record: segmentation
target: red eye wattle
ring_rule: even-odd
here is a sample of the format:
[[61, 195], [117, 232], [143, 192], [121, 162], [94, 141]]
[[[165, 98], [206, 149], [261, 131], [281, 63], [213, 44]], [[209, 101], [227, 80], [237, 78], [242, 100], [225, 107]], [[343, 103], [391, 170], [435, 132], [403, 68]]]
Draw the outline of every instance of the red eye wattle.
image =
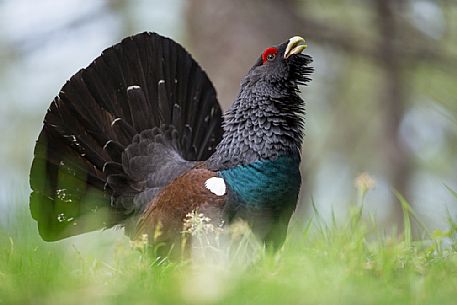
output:
[[262, 55], [262, 60], [264, 64], [266, 61], [270, 61], [274, 59], [275, 59], [276, 56], [278, 52], [278, 49], [273, 47], [272, 48], [268, 48], [264, 51]]

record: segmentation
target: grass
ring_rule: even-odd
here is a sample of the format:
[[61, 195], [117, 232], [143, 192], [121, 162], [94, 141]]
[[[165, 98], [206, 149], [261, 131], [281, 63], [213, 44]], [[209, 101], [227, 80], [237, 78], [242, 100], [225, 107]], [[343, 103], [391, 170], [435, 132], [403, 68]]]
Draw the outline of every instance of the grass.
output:
[[[242, 239], [232, 252], [236, 259], [214, 261], [213, 257], [205, 261], [205, 251], [198, 262], [169, 262], [151, 257], [128, 241], [120, 231], [98, 232], [56, 243], [45, 243], [39, 239], [34, 224], [27, 211], [18, 214], [14, 224], [0, 230], [0, 304], [215, 304], [352, 304], [456, 304], [457, 296], [457, 225], [451, 224], [449, 231], [435, 231], [428, 236], [426, 241], [415, 241], [411, 237], [411, 223], [415, 218], [408, 203], [397, 194], [405, 214], [405, 232], [399, 237], [380, 233], [373, 222], [360, 218], [363, 201], [363, 193], [360, 202], [346, 222], [342, 224], [325, 224], [316, 213], [303, 231], [287, 242], [283, 250], [275, 254], [267, 253], [251, 245], [248, 239]], [[243, 263], [249, 259], [256, 258], [254, 263]], [[246, 253], [256, 253], [255, 257]]]

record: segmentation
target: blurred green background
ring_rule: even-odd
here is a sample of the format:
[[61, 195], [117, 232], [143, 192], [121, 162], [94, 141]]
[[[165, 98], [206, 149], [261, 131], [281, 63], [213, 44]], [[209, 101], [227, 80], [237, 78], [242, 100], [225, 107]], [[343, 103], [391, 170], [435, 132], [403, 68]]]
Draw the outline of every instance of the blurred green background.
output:
[[132, 1], [110, 0], [83, 1], [73, 0], [2, 0], [0, 6], [0, 225], [9, 227], [15, 212], [28, 204], [28, 173], [33, 155], [33, 147], [48, 106], [66, 80], [79, 69], [85, 67], [106, 48], [126, 36], [145, 31], [153, 31], [172, 38], [184, 45], [208, 73], [215, 85], [223, 108], [227, 109], [237, 94], [240, 79], [249, 69], [263, 49], [297, 35], [303, 36], [308, 42], [307, 52], [314, 57], [315, 72], [311, 84], [302, 90], [307, 109], [302, 171], [304, 182], [297, 220], [302, 222], [313, 202], [327, 220], [334, 213], [337, 219], [345, 216], [351, 203], [356, 201], [354, 178], [367, 171], [377, 186], [367, 194], [365, 213], [374, 215], [383, 229], [402, 227], [400, 207], [392, 191], [397, 190], [408, 199], [421, 219], [432, 229], [447, 227], [447, 217], [455, 217], [457, 210], [455, 200], [444, 185], [457, 190], [457, 4], [450, 0], [332, 0], [326, 1], [266, 0], [250, 1], [202, 0]]

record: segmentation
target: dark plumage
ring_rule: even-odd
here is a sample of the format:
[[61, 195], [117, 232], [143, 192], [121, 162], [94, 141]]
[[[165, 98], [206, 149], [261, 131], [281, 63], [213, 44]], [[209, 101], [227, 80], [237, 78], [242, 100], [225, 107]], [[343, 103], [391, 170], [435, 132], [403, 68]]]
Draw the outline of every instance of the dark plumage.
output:
[[184, 216], [195, 209], [229, 222], [238, 217], [248, 221], [256, 234], [268, 244], [277, 247], [284, 241], [288, 221], [296, 204], [300, 182], [299, 164], [302, 135], [304, 103], [298, 95], [298, 85], [309, 81], [311, 57], [300, 54], [304, 48], [303, 39], [296, 37], [276, 47], [267, 49], [242, 81], [240, 93], [233, 105], [224, 116], [224, 123], [214, 88], [206, 74], [181, 46], [169, 39], [153, 33], [143, 33], [125, 39], [120, 43], [106, 50], [95, 61], [72, 77], [64, 86], [49, 108], [36, 145], [30, 180], [32, 191], [30, 205], [32, 216], [37, 220], [40, 234], [46, 240], [56, 240], [89, 231], [122, 224], [133, 238], [142, 234], [152, 234], [160, 223], [162, 235], [159, 240], [170, 246], [180, 235]]

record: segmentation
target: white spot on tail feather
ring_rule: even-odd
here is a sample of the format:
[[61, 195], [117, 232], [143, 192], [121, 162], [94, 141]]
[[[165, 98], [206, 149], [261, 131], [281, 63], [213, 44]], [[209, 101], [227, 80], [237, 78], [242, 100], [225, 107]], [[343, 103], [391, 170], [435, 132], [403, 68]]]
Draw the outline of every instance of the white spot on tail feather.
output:
[[102, 168], [102, 172], [105, 172], [106, 167], [108, 164], [108, 162], [105, 162]]
[[109, 142], [114, 142], [112, 140], [108, 140], [103, 147], [103, 150], [106, 150], [108, 145], [111, 143]]
[[112, 127], [116, 122], [117, 122], [121, 120], [121, 118], [117, 118], [113, 120], [111, 124]]
[[210, 177], [205, 183], [205, 187], [213, 193], [217, 195], [218, 196], [222, 196], [225, 194], [226, 190], [226, 186], [223, 178], [217, 177]]
[[137, 85], [131, 85], [133, 86], [128, 86], [127, 89], [128, 91], [137, 89], [141, 89], [141, 87]]

